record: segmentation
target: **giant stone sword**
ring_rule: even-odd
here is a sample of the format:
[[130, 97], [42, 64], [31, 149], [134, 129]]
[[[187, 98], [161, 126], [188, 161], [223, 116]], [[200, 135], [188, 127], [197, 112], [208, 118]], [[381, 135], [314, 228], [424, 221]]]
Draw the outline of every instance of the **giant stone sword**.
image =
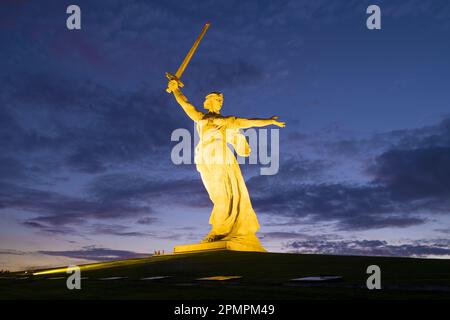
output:
[[[174, 75], [170, 73], [166, 72], [166, 77], [170, 80], [176, 80], [178, 83], [179, 87], [183, 87], [185, 85], [180, 81], [181, 76], [186, 68], [197, 48], [199, 44], [210, 25], [209, 23], [206, 23], [202, 30], [200, 34], [187, 54], [183, 61]], [[172, 91], [168, 88], [165, 90], [169, 93]]]

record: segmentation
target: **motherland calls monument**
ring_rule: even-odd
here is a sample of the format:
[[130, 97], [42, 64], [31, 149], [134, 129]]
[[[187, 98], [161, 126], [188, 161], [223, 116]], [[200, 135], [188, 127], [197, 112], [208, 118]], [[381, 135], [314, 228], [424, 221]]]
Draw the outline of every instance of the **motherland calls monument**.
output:
[[189, 102], [179, 88], [185, 85], [179, 80], [182, 74], [201, 40], [209, 26], [207, 23], [175, 75], [167, 73], [168, 83], [167, 92], [172, 93], [177, 101], [189, 118], [195, 122], [199, 137], [199, 142], [195, 149], [195, 164], [204, 185], [213, 204], [213, 208], [210, 217], [211, 230], [208, 234], [200, 243], [176, 246], [173, 253], [228, 249], [240, 251], [256, 251], [265, 252], [256, 235], [259, 225], [258, 219], [252, 206], [249, 194], [238, 163], [234, 154], [227, 144], [231, 144], [238, 155], [248, 157], [251, 152], [245, 137], [240, 133], [240, 129], [273, 125], [284, 127], [286, 123], [278, 121], [276, 117], [265, 119], [251, 119], [220, 115], [224, 99], [223, 93], [213, 92], [206, 95], [203, 105], [207, 112], [201, 111]]

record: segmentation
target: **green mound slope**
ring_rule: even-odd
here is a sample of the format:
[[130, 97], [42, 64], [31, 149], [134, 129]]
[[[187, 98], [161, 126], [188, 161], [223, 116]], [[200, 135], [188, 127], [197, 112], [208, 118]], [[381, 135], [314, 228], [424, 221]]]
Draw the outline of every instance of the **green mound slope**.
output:
[[[0, 279], [0, 298], [7, 299], [172, 299], [356, 299], [450, 299], [450, 260], [350, 256], [338, 256], [222, 251], [180, 255], [168, 255], [110, 262], [102, 264], [82, 266], [81, 290], [68, 290], [66, 286], [67, 275], [64, 270], [54, 273], [34, 275], [19, 273], [14, 273]], [[367, 290], [366, 285], [366, 270], [369, 265], [378, 265], [381, 269], [382, 290]], [[343, 281], [324, 283], [297, 283], [289, 280], [296, 278], [322, 275], [343, 275]], [[213, 276], [241, 276], [241, 278], [223, 281], [204, 281], [196, 279]], [[162, 279], [146, 280], [141, 279], [160, 276], [170, 276]]]

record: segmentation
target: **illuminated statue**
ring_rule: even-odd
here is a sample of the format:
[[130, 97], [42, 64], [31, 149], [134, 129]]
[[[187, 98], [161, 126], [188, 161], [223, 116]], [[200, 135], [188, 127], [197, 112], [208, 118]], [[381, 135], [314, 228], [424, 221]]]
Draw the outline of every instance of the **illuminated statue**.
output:
[[205, 187], [214, 206], [209, 221], [212, 226], [209, 233], [201, 242], [230, 241], [236, 243], [241, 243], [252, 248], [252, 251], [265, 251], [260, 244], [255, 234], [259, 227], [258, 220], [252, 206], [247, 188], [238, 163], [232, 151], [227, 147], [227, 142], [232, 143], [234, 148], [239, 155], [248, 156], [250, 151], [244, 137], [239, 132], [240, 128], [260, 127], [272, 125], [284, 127], [286, 123], [278, 121], [276, 116], [269, 119], [253, 119], [239, 118], [232, 116], [224, 116], [220, 114], [223, 102], [223, 94], [214, 92], [207, 95], [204, 102], [204, 107], [208, 112], [202, 112], [192, 105], [179, 89], [179, 81], [171, 79], [168, 84], [168, 91], [172, 92], [178, 102], [190, 119], [195, 121], [200, 140], [195, 150], [195, 163]]
[[222, 116], [220, 112], [223, 102], [223, 93], [213, 92], [207, 95], [204, 102], [204, 108], [209, 111], [204, 113], [193, 106], [183, 94], [179, 88], [184, 86], [180, 79], [210, 24], [207, 22], [175, 74], [165, 73], [169, 81], [166, 91], [173, 94], [185, 112], [195, 123], [200, 138], [195, 150], [195, 163], [205, 187], [213, 204], [213, 209], [209, 221], [212, 226], [208, 235], [203, 239], [201, 244], [185, 245], [174, 247], [174, 253], [192, 251], [226, 249], [245, 251], [265, 251], [255, 234], [259, 227], [258, 220], [252, 206], [247, 188], [238, 163], [232, 151], [228, 148], [227, 143], [232, 144], [235, 151], [241, 156], [249, 156], [250, 149], [244, 136], [238, 131], [243, 128], [258, 127], [273, 125], [281, 127], [285, 126], [284, 122], [277, 121], [277, 116], [269, 119], [248, 119], [231, 116]]

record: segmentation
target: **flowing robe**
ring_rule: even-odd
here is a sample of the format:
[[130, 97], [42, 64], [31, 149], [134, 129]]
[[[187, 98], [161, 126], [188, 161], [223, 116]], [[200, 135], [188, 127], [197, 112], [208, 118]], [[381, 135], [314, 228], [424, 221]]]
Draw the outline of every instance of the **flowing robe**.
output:
[[[239, 136], [239, 129], [234, 125], [236, 117], [206, 116], [199, 120], [196, 125], [200, 140], [195, 150], [195, 161], [197, 169], [200, 173], [204, 185], [214, 206], [210, 216], [209, 222], [212, 226], [210, 233], [218, 236], [223, 240], [227, 240], [260, 243], [255, 234], [259, 227], [259, 223], [251, 202], [249, 194], [238, 163], [234, 154], [226, 144], [237, 140], [242, 142], [243, 136]], [[240, 146], [232, 145], [236, 148]]]

